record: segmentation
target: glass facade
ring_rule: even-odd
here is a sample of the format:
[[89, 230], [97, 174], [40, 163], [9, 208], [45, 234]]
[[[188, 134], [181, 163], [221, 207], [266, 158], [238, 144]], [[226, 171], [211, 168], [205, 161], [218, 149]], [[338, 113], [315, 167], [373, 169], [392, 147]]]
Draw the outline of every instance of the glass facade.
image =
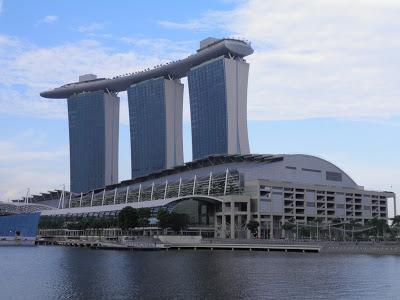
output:
[[[101, 90], [96, 92], [84, 93], [71, 96], [68, 100], [69, 134], [70, 144], [70, 166], [71, 192], [85, 192], [92, 189], [103, 187], [106, 183], [106, 168], [105, 164], [106, 156], [106, 127], [105, 96]], [[118, 140], [113, 142], [118, 143]]]
[[172, 203], [168, 208], [175, 213], [186, 214], [188, 217], [189, 224], [192, 226], [214, 226], [214, 220], [216, 208], [217, 203], [213, 203], [208, 201], [204, 201], [196, 199], [190, 199], [175, 203]]
[[0, 216], [0, 236], [5, 237], [12, 237], [16, 236], [27, 237], [35, 237], [37, 233], [38, 225], [40, 217], [40, 213], [32, 213], [28, 214], [18, 214], [14, 215]]
[[228, 152], [227, 119], [227, 105], [226, 86], [224, 58], [222, 57], [201, 65], [190, 70], [188, 77], [190, 102], [191, 120], [193, 160], [213, 154], [223, 154]]
[[128, 89], [128, 95], [130, 126], [131, 150], [131, 156], [132, 178], [144, 175], [157, 170], [164, 169], [166, 165], [166, 121], [165, 88], [165, 82], [164, 78], [158, 78], [135, 84]]

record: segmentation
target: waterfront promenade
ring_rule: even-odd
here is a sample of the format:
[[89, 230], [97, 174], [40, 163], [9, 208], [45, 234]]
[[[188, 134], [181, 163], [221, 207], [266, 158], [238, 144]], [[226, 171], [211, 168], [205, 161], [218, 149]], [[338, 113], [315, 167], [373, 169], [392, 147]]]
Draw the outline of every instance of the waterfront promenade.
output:
[[241, 250], [273, 252], [271, 251], [313, 253], [356, 254], [385, 255], [400, 255], [400, 242], [333, 242], [306, 240], [287, 240], [281, 239], [277, 240], [239, 239], [235, 240], [227, 239], [202, 239], [190, 241], [186, 240], [179, 241], [179, 239], [172, 242], [162, 242], [160, 239], [151, 237], [121, 237], [115, 238], [105, 237], [85, 236], [71, 239], [67, 237], [58, 236], [57, 238], [38, 238], [37, 243], [41, 245], [53, 245], [73, 247], [87, 247], [93, 249], [134, 250], [208, 250], [226, 250], [237, 251]]

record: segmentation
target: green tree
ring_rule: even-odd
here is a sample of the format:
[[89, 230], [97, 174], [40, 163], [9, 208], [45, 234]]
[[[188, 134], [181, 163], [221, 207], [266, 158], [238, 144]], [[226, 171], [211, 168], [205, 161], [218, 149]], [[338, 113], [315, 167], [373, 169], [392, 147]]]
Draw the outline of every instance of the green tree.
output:
[[356, 229], [362, 227], [362, 224], [358, 223], [356, 220], [352, 219], [347, 223], [345, 225], [345, 229], [348, 230], [352, 230], [353, 228]]
[[285, 223], [282, 225], [282, 229], [284, 229], [286, 231], [290, 231], [297, 225], [290, 223]]
[[282, 229], [284, 230], [286, 238], [287, 237], [293, 237], [293, 230], [296, 226], [296, 225], [292, 223], [290, 222], [291, 221], [287, 222], [282, 225]]
[[158, 212], [157, 217], [158, 223], [158, 227], [159, 227], [164, 230], [168, 228], [169, 226], [169, 222], [168, 217], [169, 219], [169, 214], [167, 210], [163, 208], [161, 208]]
[[134, 228], [138, 226], [139, 224], [139, 214], [137, 210], [129, 206], [128, 206], [126, 207], [125, 207], [119, 212], [118, 217], [118, 224], [119, 226], [122, 230], [126, 230], [130, 228]]
[[246, 225], [247, 229], [251, 232], [254, 237], [256, 237], [258, 232], [259, 222], [254, 220], [250, 220]]
[[304, 239], [304, 237], [308, 238], [310, 235], [310, 231], [311, 231], [310, 227], [302, 226], [300, 227], [299, 228], [299, 237], [303, 237]]
[[400, 226], [400, 215], [396, 215], [392, 220], [392, 226]]
[[149, 219], [151, 216], [151, 209], [149, 208], [142, 208], [138, 209], [138, 218], [139, 216], [138, 223], [139, 223], [138, 225], [142, 227], [145, 227], [149, 225]]
[[397, 238], [399, 237], [400, 231], [400, 215], [396, 215], [392, 220], [392, 223], [390, 227], [391, 231], [391, 233], [392, 237]]
[[65, 228], [64, 219], [65, 218], [57, 217], [45, 216], [41, 216], [40, 218], [38, 227], [41, 229], [60, 229]]
[[189, 217], [185, 214], [181, 214], [173, 212], [169, 214], [168, 219], [169, 227], [176, 233], [177, 233], [187, 228], [189, 223], [188, 218]]
[[370, 235], [379, 236], [384, 236], [387, 231], [388, 233], [389, 227], [386, 221], [387, 220], [375, 218], [371, 220], [368, 223], [369, 226], [373, 226], [374, 228], [370, 230]]

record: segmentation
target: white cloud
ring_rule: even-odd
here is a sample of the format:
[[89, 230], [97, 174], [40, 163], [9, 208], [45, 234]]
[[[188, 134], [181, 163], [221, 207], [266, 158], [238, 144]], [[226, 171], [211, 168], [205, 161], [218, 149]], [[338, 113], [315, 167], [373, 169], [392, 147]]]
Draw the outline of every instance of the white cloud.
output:
[[[316, 117], [385, 118], [400, 114], [400, 88], [397, 83], [397, 73], [400, 66], [398, 55], [400, 44], [397, 33], [400, 29], [400, 21], [397, 17], [400, 7], [397, 1], [309, 1], [270, 1], [252, 0], [239, 3], [236, 9], [226, 12], [208, 12], [202, 18], [185, 23], [159, 22], [165, 26], [192, 29], [217, 27], [236, 36], [245, 36], [253, 42], [255, 53], [247, 58], [251, 65], [249, 84], [248, 109], [249, 119], [258, 120], [281, 119], [294, 119]], [[148, 39], [141, 37], [123, 37], [118, 40], [131, 45], [128, 51], [115, 51], [92, 39], [45, 48], [41, 48], [10, 36], [0, 35], [0, 67], [4, 72], [0, 73], [0, 96], [1, 110], [20, 113], [29, 112], [51, 117], [65, 115], [65, 102], [50, 100], [40, 100], [38, 94], [42, 90], [76, 80], [79, 74], [95, 73], [101, 76], [110, 76], [133, 71], [185, 56], [196, 49], [195, 41], [174, 42], [164, 39]], [[93, 23], [79, 28], [80, 32], [89, 33], [104, 28], [104, 23]], [[24, 89], [16, 89], [14, 85], [22, 85]], [[9, 101], [10, 92], [14, 102]]]
[[40, 23], [44, 23], [49, 24], [56, 22], [58, 20], [58, 16], [52, 15], [47, 15], [49, 16], [45, 16], [40, 22]]
[[16, 47], [20, 44], [19, 43], [18, 39], [9, 36], [3, 35], [0, 34], [0, 47]]
[[[88, 39], [73, 43], [66, 43], [53, 47], [39, 47], [9, 36], [0, 35], [0, 69], [4, 72], [0, 72], [0, 112], [11, 114], [27, 114], [40, 117], [51, 118], [67, 118], [66, 101], [60, 100], [43, 99], [39, 96], [39, 92], [70, 82], [77, 81], [79, 74], [93, 73], [101, 77], [110, 77], [139, 70], [163, 63], [169, 60], [186, 56], [189, 52], [191, 42], [183, 42], [177, 43], [164, 39], [148, 39], [124, 37], [122, 41], [131, 45], [130, 49], [125, 51], [117, 51], [111, 48], [103, 46], [99, 41]], [[121, 122], [127, 125], [127, 105], [121, 103]], [[123, 99], [126, 99], [126, 93], [120, 93]]]
[[0, 141], [0, 164], [18, 164], [27, 162], [35, 160], [36, 162], [41, 161], [48, 161], [56, 159], [61, 157], [66, 159], [68, 156], [68, 150], [44, 151], [32, 151], [22, 150], [20, 145], [16, 145], [8, 142]]
[[0, 184], [0, 201], [6, 201], [20, 198], [26, 195], [27, 189], [28, 187], [30, 190], [30, 194], [42, 193], [49, 190], [62, 189], [62, 185], [65, 183], [68, 188], [69, 173], [67, 168], [66, 172], [63, 170], [38, 165], [39, 166], [22, 166], [2, 168], [2, 172], [0, 175], [1, 186]]
[[159, 38], [128, 37], [123, 37], [119, 40], [129, 45], [134, 50], [138, 52], [144, 52], [148, 55], [153, 55], [161, 59], [165, 60], [165, 62], [182, 58], [187, 56], [191, 54], [198, 45], [198, 41], [172, 41], [167, 39]]
[[[233, 12], [209, 11], [204, 14], [198, 19], [192, 19], [185, 22], [178, 22], [166, 20], [162, 20], [158, 22], [159, 25], [166, 28], [172, 29], [195, 30], [212, 30], [218, 27], [222, 28], [221, 27], [225, 26], [225, 21], [229, 18], [228, 15]], [[232, 31], [229, 28], [228, 31]], [[239, 4], [243, 2], [238, 2]]]
[[105, 23], [94, 22], [86, 25], [83, 25], [78, 27], [77, 30], [78, 31], [82, 33], [86, 33], [86, 34], [95, 32], [104, 29], [105, 25]]
[[31, 130], [27, 130], [19, 133], [11, 139], [0, 141], [0, 201], [20, 197], [26, 193], [26, 188], [30, 187], [31, 193], [36, 193], [43, 192], [58, 187], [63, 183], [67, 184], [69, 176], [68, 159], [69, 153], [68, 146], [52, 148], [51, 143], [48, 138], [44, 133]]
[[164, 27], [174, 29], [186, 29], [190, 30], [207, 29], [211, 27], [206, 25], [208, 25], [206, 22], [205, 24], [198, 20], [197, 21], [193, 20], [185, 23], [174, 22], [170, 21], [159, 21], [158, 24]]
[[[40, 47], [15, 37], [0, 35], [0, 102], [0, 114], [26, 115], [37, 117], [67, 119], [66, 101], [62, 99], [58, 100], [43, 99], [38, 95], [41, 91], [55, 87], [65, 83], [76, 81], [79, 74], [93, 73], [103, 77], [108, 77], [139, 70], [188, 55], [192, 42], [181, 42], [177, 43], [163, 39], [154, 40], [141, 38], [125, 37], [122, 42], [129, 44], [129, 50], [120, 51], [104, 46], [96, 40], [88, 39], [73, 43], [65, 43], [52, 47]], [[51, 189], [64, 183], [68, 186], [69, 171], [67, 147], [54, 149], [48, 148], [52, 143], [38, 133], [22, 134], [16, 139], [0, 142], [0, 200], [5, 200], [26, 194], [26, 188], [30, 187], [32, 193], [36, 193]], [[122, 124], [128, 124], [129, 120], [126, 93], [120, 93], [121, 101], [121, 109], [120, 120]], [[32, 148], [32, 141], [38, 141], [42, 143]]]
[[52, 149], [49, 147], [50, 141], [45, 133], [36, 131], [31, 129], [27, 129], [17, 134], [10, 139], [6, 140], [4, 139], [0, 141], [0, 166], [11, 165], [23, 165], [30, 161], [35, 163], [39, 163], [43, 161], [49, 161], [68, 157], [68, 147], [63, 147], [60, 149]]
[[[201, 19], [182, 24], [181, 28], [212, 28], [219, 27], [235, 36], [245, 36], [253, 42], [255, 53], [247, 58], [251, 65], [249, 82], [248, 113], [250, 120], [293, 119], [316, 117], [385, 118], [400, 114], [400, 90], [396, 81], [399, 64], [397, 58], [400, 42], [395, 34], [400, 27], [396, 12], [398, 8], [396, 2], [386, 1], [376, 5], [374, 1], [360, 2], [327, 1], [323, 4], [313, 1], [298, 1], [296, 5], [291, 2], [281, 1], [277, 2], [252, 0], [247, 2], [241, 2], [235, 10], [227, 12], [208, 12]], [[34, 92], [75, 80], [78, 74], [87, 73], [109, 76], [127, 72], [185, 56], [196, 49], [195, 41], [173, 42], [163, 39], [148, 39], [141, 37], [123, 37], [118, 40], [131, 45], [130, 51], [113, 51], [92, 40], [64, 44], [50, 48], [26, 47], [11, 59], [2, 57], [10, 70], [0, 75], [2, 84], [28, 84]], [[79, 30], [88, 33], [105, 27], [103, 23], [93, 23]], [[2, 43], [18, 43], [9, 37], [0, 36], [0, 53]], [[19, 92], [19, 99], [26, 97], [26, 93]], [[59, 107], [57, 100], [52, 102]], [[55, 116], [53, 110], [49, 115]]]
[[208, 12], [199, 20], [191, 20], [186, 23], [160, 22], [165, 26], [183, 29], [206, 29], [218, 27], [234, 36], [244, 36], [252, 41], [255, 53], [247, 58], [251, 65], [250, 70], [248, 104], [249, 119], [258, 120], [281, 119], [293, 119], [317, 117], [336, 117], [355, 118], [366, 117], [387, 118], [400, 114], [400, 87], [397, 81], [397, 75], [400, 64], [398, 57], [400, 50], [400, 41], [397, 36], [400, 29], [400, 2], [392, 0], [382, 1], [339, 1], [335, 0], [323, 1], [300, 0], [295, 2], [287, 0], [277, 1], [251, 0], [239, 4], [237, 8], [228, 12]]
[[26, 115], [49, 118], [52, 119], [67, 119], [66, 104], [64, 100], [48, 100], [42, 99], [39, 95], [39, 89], [30, 88], [26, 91], [21, 91], [12, 86], [6, 87], [0, 85], [0, 113], [16, 115]]

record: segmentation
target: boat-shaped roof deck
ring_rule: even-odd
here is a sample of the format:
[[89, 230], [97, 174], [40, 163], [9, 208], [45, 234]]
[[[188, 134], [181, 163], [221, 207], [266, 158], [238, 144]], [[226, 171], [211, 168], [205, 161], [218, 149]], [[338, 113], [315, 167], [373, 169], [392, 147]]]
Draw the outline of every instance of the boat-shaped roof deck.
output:
[[156, 66], [151, 69], [150, 68], [140, 71], [111, 78], [101, 78], [72, 83], [67, 84], [57, 88], [42, 92], [40, 95], [45, 98], [64, 99], [69, 97], [74, 94], [103, 90], [103, 91], [116, 92], [125, 91], [133, 84], [147, 80], [160, 77], [173, 78], [184, 78], [190, 69], [203, 63], [218, 57], [225, 55], [242, 58], [253, 53], [253, 50], [249, 42], [241, 40], [228, 38], [216, 40], [200, 49], [195, 53], [183, 59]]

